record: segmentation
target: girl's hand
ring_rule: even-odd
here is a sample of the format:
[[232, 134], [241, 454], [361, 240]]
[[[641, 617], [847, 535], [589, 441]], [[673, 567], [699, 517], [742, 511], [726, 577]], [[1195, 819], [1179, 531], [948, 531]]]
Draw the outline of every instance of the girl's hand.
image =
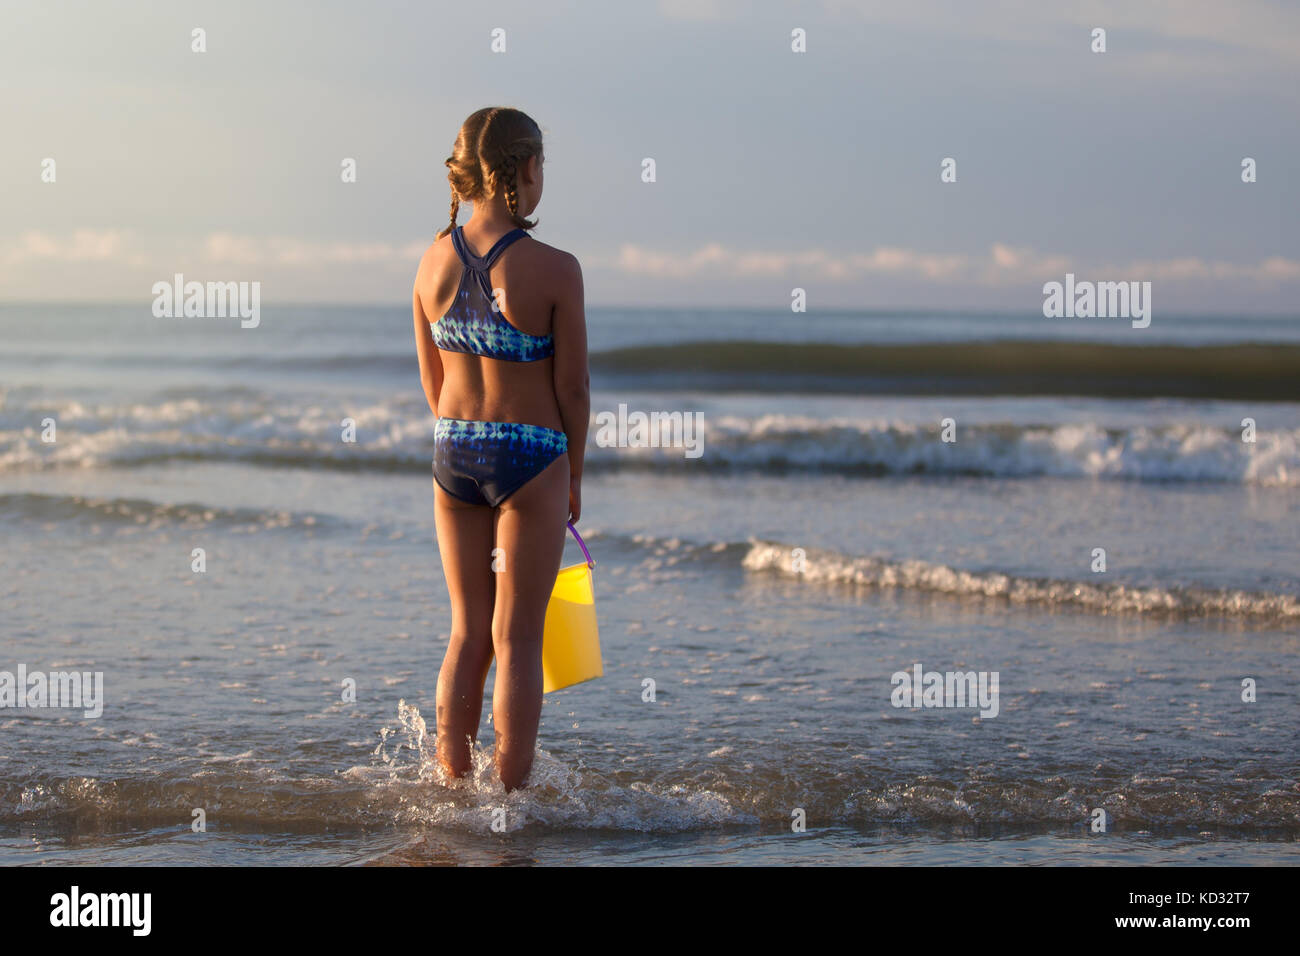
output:
[[581, 512], [581, 476], [571, 477], [569, 491], [569, 520], [574, 523], [578, 522]]

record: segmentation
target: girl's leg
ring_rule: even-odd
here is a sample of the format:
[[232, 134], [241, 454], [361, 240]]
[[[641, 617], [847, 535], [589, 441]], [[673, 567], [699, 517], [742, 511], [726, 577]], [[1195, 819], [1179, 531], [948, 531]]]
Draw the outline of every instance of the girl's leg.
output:
[[450, 642], [439, 674], [436, 697], [437, 755], [442, 768], [452, 777], [461, 777], [470, 767], [471, 741], [477, 739], [485, 680], [493, 658], [492, 630], [495, 582], [492, 567], [494, 509], [461, 501], [435, 485], [435, 516], [438, 542], [452, 610]]
[[497, 508], [496, 545], [504, 551], [505, 568], [496, 575], [495, 607], [492, 619], [492, 641], [497, 661], [493, 703], [496, 766], [507, 791], [522, 786], [532, 766], [542, 700], [541, 647], [546, 608], [554, 586], [563, 550], [568, 503], [569, 463], [567, 454], [562, 454]]

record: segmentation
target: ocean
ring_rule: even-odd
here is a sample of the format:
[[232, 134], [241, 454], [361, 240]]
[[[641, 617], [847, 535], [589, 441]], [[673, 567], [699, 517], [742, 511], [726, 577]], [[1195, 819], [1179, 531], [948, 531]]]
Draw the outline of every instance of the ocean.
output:
[[[593, 423], [580, 527], [593, 554], [605, 677], [546, 696], [532, 787], [507, 796], [491, 778], [490, 682], [473, 776], [447, 787], [432, 760], [434, 691], [450, 619], [432, 519], [432, 419], [420, 389], [408, 308], [265, 306], [256, 329], [230, 319], [159, 319], [146, 304], [0, 305], [0, 705], [5, 672], [102, 674], [102, 709], [0, 706], [0, 864], [114, 864], [1273, 864], [1300, 859], [1300, 317], [1157, 316], [1146, 330], [1118, 320], [921, 312], [824, 313], [589, 308]], [[597, 417], [662, 412], [700, 423], [698, 447], [600, 447]], [[949, 693], [969, 674], [994, 705]]]

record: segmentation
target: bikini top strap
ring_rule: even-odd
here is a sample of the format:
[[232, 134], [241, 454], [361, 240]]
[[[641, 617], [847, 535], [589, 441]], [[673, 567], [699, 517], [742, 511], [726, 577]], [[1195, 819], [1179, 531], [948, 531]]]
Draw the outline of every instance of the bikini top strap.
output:
[[461, 226], [457, 226], [452, 234], [453, 245], [463, 264], [468, 268], [475, 271], [484, 272], [488, 271], [507, 246], [528, 235], [527, 231], [521, 228], [517, 228], [500, 237], [485, 256], [479, 257], [471, 253], [463, 236]]

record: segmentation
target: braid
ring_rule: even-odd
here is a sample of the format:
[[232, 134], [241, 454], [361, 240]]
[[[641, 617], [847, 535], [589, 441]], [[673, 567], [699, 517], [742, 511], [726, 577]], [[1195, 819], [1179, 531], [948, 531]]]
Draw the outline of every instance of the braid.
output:
[[450, 207], [450, 217], [449, 224], [446, 231], [448, 233], [454, 231], [457, 225], [457, 220], [460, 202], [459, 197], [453, 192]]
[[[457, 225], [457, 220], [460, 203], [460, 198], [453, 182], [451, 189], [450, 217], [448, 226], [437, 234], [436, 238], [440, 239], [444, 236], [454, 231]], [[453, 168], [453, 161], [450, 157], [444, 164], [449, 168]], [[453, 177], [449, 173], [449, 180]]]
[[517, 161], [514, 156], [508, 155], [499, 169], [498, 176], [498, 181], [502, 182], [504, 189], [507, 207], [512, 217], [518, 222], [519, 216], [518, 211], [517, 178]]
[[537, 226], [537, 220], [530, 221], [519, 214], [517, 183], [519, 156], [508, 154], [493, 173], [493, 178], [496, 184], [503, 192], [508, 211], [515, 225], [526, 230], [531, 230]]

